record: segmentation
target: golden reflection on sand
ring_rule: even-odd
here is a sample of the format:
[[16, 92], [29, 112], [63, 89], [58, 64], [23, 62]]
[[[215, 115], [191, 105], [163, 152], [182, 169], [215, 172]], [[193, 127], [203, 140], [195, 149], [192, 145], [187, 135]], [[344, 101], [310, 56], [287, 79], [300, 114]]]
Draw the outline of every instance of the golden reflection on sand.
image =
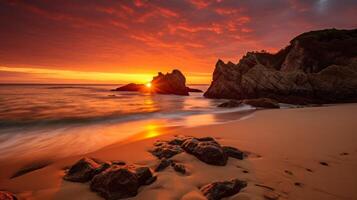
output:
[[160, 135], [160, 132], [158, 130], [158, 126], [154, 124], [149, 124], [144, 128], [146, 129], [145, 132], [144, 138], [150, 138], [155, 137]]

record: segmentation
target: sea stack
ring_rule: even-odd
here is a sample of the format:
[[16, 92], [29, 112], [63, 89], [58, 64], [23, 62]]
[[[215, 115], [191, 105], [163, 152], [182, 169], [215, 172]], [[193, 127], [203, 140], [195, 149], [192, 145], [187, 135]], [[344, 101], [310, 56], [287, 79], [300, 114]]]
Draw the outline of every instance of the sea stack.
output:
[[161, 94], [168, 94], [181, 95], [188, 96], [190, 91], [191, 92], [202, 92], [201, 90], [197, 89], [190, 88], [186, 86], [186, 79], [182, 72], [176, 69], [175, 69], [170, 73], [162, 74], [164, 73], [159, 72], [157, 76], [153, 77], [152, 81], [150, 83], [150, 87], [146, 87], [148, 85], [131, 83], [115, 89], [111, 91], [132, 91], [147, 92]]
[[260, 52], [249, 52], [236, 64], [231, 62], [225, 63], [219, 59], [216, 64], [213, 76], [213, 80], [209, 88], [204, 94], [205, 97], [210, 98], [242, 99], [269, 98], [274, 99], [280, 102], [296, 104], [321, 103], [357, 102], [357, 29], [351, 30], [326, 29], [304, 33], [291, 40], [290, 45], [274, 54], [271, 54], [264, 51]]

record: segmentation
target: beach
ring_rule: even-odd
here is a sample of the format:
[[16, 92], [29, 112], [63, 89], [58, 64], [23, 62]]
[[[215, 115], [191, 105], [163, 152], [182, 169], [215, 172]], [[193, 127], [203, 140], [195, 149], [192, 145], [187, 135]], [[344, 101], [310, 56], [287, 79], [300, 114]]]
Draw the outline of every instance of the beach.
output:
[[19, 160], [14, 157], [1, 162], [0, 189], [13, 192], [22, 199], [103, 199], [95, 193], [90, 191], [88, 184], [68, 182], [62, 179], [67, 168], [83, 157], [89, 157], [106, 161], [121, 160], [131, 164], [147, 166], [153, 169], [158, 163], [158, 159], [148, 152], [156, 141], [172, 139], [176, 135], [182, 135], [198, 137], [212, 136], [221, 144], [235, 147], [248, 153], [248, 157], [242, 160], [230, 158], [226, 166], [215, 166], [209, 165], [184, 152], [171, 158], [187, 167], [187, 174], [182, 175], [169, 168], [161, 172], [156, 172], [157, 180], [151, 185], [140, 187], [138, 195], [131, 199], [205, 199], [199, 188], [211, 182], [236, 178], [247, 181], [248, 185], [237, 194], [226, 199], [357, 199], [357, 174], [356, 170], [357, 164], [357, 138], [356, 131], [357, 104], [341, 104], [328, 106], [282, 109], [258, 110], [234, 121], [219, 124], [146, 131], [139, 133], [125, 141], [120, 142], [83, 155], [70, 156], [41, 163], [37, 169], [11, 179], [9, 178], [25, 165], [29, 166], [29, 160]]

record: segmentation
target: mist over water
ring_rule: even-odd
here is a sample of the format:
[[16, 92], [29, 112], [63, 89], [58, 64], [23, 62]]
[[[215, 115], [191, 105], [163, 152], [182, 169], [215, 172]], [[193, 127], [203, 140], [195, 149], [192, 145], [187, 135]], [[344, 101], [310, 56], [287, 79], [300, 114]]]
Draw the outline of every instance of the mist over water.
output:
[[[168, 127], [190, 126], [208, 124], [229, 120], [230, 118], [212, 114], [241, 111], [253, 109], [249, 107], [233, 109], [219, 109], [216, 105], [225, 100], [214, 100], [204, 98], [202, 93], [192, 93], [188, 96], [164, 95], [153, 95], [134, 92], [114, 92], [109, 90], [118, 87], [118, 85], [0, 85], [0, 159], [15, 155], [20, 156], [33, 155], [57, 157], [87, 153], [116, 142], [121, 141], [142, 131], [146, 131], [146, 137], [153, 137], [160, 134], [160, 128]], [[194, 85], [194, 87], [205, 91], [209, 85]], [[233, 115], [232, 119], [237, 119]], [[52, 155], [54, 151], [57, 155]]]

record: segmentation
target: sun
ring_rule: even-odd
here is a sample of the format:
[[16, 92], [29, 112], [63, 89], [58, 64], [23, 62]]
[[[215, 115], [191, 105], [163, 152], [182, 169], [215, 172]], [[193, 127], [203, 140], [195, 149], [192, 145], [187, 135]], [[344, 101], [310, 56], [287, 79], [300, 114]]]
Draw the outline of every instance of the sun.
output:
[[144, 85], [148, 88], [151, 88], [152, 84], [150, 82]]

